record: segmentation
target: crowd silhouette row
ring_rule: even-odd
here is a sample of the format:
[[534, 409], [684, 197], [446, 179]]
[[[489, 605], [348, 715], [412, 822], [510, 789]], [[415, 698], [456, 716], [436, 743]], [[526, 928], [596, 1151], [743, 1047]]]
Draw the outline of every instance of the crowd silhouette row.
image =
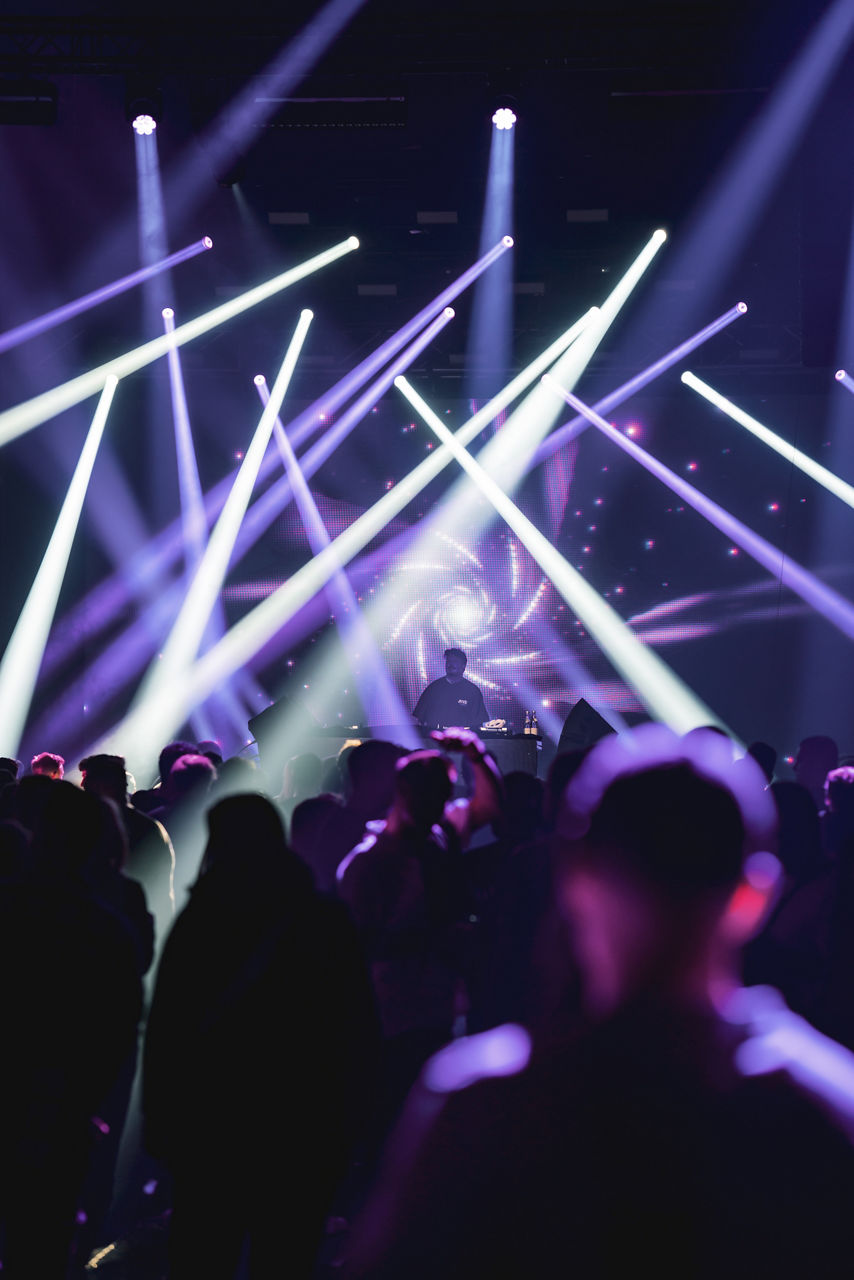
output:
[[620, 1276], [645, 1267], [667, 1277], [848, 1275], [854, 1237], [854, 769], [826, 736], [803, 739], [790, 782], [775, 778], [776, 752], [763, 742], [743, 751], [716, 729], [679, 736], [655, 724], [555, 757], [546, 779], [499, 771], [478, 737], [466, 728], [434, 734], [435, 747], [412, 752], [378, 739], [348, 745], [333, 759], [295, 755], [278, 783], [245, 757], [223, 760], [218, 743], [179, 741], [164, 746], [153, 786], [136, 791], [120, 755], [87, 756], [70, 782], [60, 754], [0, 760], [0, 1258], [9, 1280], [66, 1280], [92, 1273], [200, 1279], [307, 1277]]

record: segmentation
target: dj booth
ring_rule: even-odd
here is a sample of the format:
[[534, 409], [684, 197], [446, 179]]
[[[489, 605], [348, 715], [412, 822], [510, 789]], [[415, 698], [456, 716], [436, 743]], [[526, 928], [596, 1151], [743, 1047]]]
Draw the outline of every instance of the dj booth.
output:
[[[311, 753], [323, 759], [337, 754], [345, 742], [364, 741], [371, 738], [394, 742], [404, 746], [410, 743], [413, 731], [421, 738], [425, 747], [438, 746], [428, 732], [411, 725], [408, 726], [381, 726], [352, 728], [348, 733], [337, 729], [309, 729], [300, 744], [300, 752]], [[504, 775], [518, 770], [537, 776], [543, 741], [538, 736], [522, 735], [492, 734], [484, 730], [478, 735]]]

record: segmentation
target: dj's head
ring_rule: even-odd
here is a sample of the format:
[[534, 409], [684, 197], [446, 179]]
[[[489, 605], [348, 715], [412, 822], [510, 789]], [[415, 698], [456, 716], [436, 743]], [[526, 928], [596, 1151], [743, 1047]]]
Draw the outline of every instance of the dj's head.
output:
[[449, 648], [444, 651], [445, 667], [446, 676], [453, 679], [458, 679], [462, 676], [467, 664], [467, 658], [465, 652], [458, 648]]

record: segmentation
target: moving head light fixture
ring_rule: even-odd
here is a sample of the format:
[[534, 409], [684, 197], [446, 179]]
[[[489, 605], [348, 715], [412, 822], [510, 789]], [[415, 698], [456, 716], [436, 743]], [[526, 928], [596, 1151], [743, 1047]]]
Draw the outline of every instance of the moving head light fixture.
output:
[[129, 77], [126, 83], [125, 106], [126, 117], [136, 132], [141, 135], [149, 135], [154, 132], [162, 116], [162, 93], [155, 80], [150, 76], [137, 76]]

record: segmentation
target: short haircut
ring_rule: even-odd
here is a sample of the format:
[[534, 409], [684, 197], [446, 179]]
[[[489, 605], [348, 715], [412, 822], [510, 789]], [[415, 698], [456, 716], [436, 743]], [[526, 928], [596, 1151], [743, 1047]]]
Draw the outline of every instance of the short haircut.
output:
[[48, 752], [42, 752], [33, 757], [31, 763], [31, 768], [34, 773], [47, 774], [53, 774], [57, 772], [61, 774], [64, 770], [65, 762], [64, 758], [57, 754]]
[[825, 784], [825, 793], [831, 813], [845, 817], [849, 824], [854, 824], [854, 767], [848, 766], [842, 766], [828, 773]]
[[567, 789], [560, 827], [564, 834], [580, 839], [568, 856], [586, 866], [606, 870], [670, 896], [685, 899], [700, 898], [732, 889], [738, 882], [746, 855], [770, 846], [776, 824], [775, 809], [758, 766], [749, 757], [733, 765], [730, 744], [715, 734], [696, 732], [681, 740], [661, 725], [649, 725], [632, 733], [606, 739], [592, 750]]
[[124, 757], [106, 754], [96, 754], [80, 760], [79, 769], [90, 782], [94, 781], [106, 787], [117, 794], [125, 794], [127, 790], [127, 780], [126, 763]]
[[456, 647], [452, 647], [445, 650], [443, 656], [446, 658], [450, 656], [457, 656], [462, 659], [464, 664], [467, 664], [467, 656], [462, 649]]
[[176, 740], [168, 744], [161, 750], [158, 760], [159, 775], [161, 785], [165, 785], [176, 761], [183, 756], [198, 754], [195, 744], [180, 740]]
[[437, 751], [428, 749], [414, 752], [400, 759], [397, 766], [396, 789], [398, 796], [403, 800], [409, 814], [416, 826], [420, 828], [428, 827], [440, 821], [445, 806], [452, 796], [454, 775], [449, 761]]

